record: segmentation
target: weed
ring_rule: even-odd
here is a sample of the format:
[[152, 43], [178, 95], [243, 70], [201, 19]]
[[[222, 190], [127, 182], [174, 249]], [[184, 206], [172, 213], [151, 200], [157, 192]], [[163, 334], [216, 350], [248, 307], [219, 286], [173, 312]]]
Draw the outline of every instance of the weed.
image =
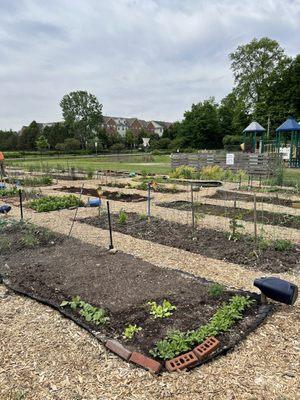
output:
[[127, 220], [127, 215], [126, 213], [122, 208], [119, 213], [118, 222], [120, 224], [125, 224]]
[[0, 251], [3, 252], [3, 253], [8, 251], [11, 250], [12, 246], [12, 242], [11, 241], [8, 237], [4, 236], [0, 238]]
[[150, 307], [150, 314], [155, 318], [153, 319], [161, 318], [165, 318], [170, 317], [177, 308], [176, 306], [172, 305], [169, 301], [165, 299], [160, 306], [159, 304], [158, 304], [154, 301], [150, 301], [147, 303]]
[[139, 220], [146, 220], [147, 219], [147, 215], [145, 214], [140, 214], [139, 216]]
[[40, 241], [39, 240], [33, 233], [29, 232], [25, 232], [21, 240], [23, 246], [29, 248], [33, 248], [38, 245], [39, 245]]
[[124, 330], [123, 334], [123, 338], [127, 340], [132, 340], [136, 333], [142, 330], [142, 328], [137, 326], [138, 325], [128, 325]]
[[225, 289], [223, 285], [216, 283], [215, 283], [211, 285], [210, 284], [208, 292], [209, 296], [214, 297], [222, 297], [220, 296], [224, 293]]

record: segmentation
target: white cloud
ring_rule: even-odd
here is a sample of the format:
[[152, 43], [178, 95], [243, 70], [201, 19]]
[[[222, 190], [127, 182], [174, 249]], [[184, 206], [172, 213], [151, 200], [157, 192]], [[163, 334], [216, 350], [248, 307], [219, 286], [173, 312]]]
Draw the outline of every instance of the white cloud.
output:
[[183, 112], [194, 103], [213, 95], [219, 100], [231, 90], [233, 83], [228, 54], [240, 44], [248, 42], [254, 37], [268, 36], [279, 41], [291, 56], [299, 52], [300, 21], [300, 0], [290, 1], [280, 1], [194, 0], [71, 0], [0, 0], [0, 128], [11, 128], [18, 129], [32, 120], [49, 121], [61, 119], [59, 101], [65, 93], [80, 88], [94, 93], [103, 104], [105, 114], [172, 120], [181, 119]]

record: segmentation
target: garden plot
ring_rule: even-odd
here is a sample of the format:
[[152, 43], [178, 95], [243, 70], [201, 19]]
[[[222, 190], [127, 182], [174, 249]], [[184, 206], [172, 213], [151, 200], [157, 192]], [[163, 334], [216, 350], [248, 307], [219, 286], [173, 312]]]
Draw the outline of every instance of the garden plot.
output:
[[[204, 228], [192, 230], [191, 226], [154, 217], [149, 220], [145, 215], [134, 213], [126, 213], [120, 210], [120, 214], [112, 214], [113, 230], [141, 239], [150, 241], [196, 253], [208, 257], [242, 265], [248, 268], [264, 271], [279, 273], [291, 271], [300, 272], [300, 246], [286, 240], [279, 239], [275, 240], [268, 240], [260, 237], [257, 243], [254, 242], [254, 238], [249, 235], [245, 235], [236, 233], [236, 237], [230, 239], [230, 232], [224, 232], [212, 229]], [[101, 216], [89, 217], [78, 220], [80, 222], [104, 229], [108, 227], [107, 214], [102, 212]]]
[[[258, 295], [248, 292], [233, 290], [176, 270], [162, 269], [142, 260], [121, 252], [113, 253], [95, 246], [89, 245], [75, 239], [59, 236], [29, 247], [25, 246], [1, 252], [0, 263], [6, 267], [0, 271], [7, 286], [20, 293], [25, 294], [54, 307], [94, 334], [102, 343], [109, 339], [116, 339], [126, 347], [129, 353], [133, 351], [141, 353], [161, 363], [166, 360], [186, 352], [205, 340], [207, 336], [215, 335], [220, 342], [220, 348], [212, 355], [217, 355], [233, 346], [261, 323], [271, 309], [271, 306], [261, 306]], [[2, 232], [13, 242], [20, 241], [19, 223], [1, 227]], [[23, 225], [24, 233], [27, 234], [27, 227]], [[36, 232], [40, 228], [29, 227]], [[205, 360], [198, 360], [197, 364], [201, 363]]]
[[[194, 202], [194, 209], [195, 213], [206, 214], [223, 217], [231, 218], [235, 218], [242, 221], [254, 221], [254, 213], [253, 209], [248, 209], [236, 207], [237, 208], [211, 204], [205, 204], [198, 202]], [[270, 225], [276, 225], [296, 229], [300, 229], [300, 216], [276, 212], [261, 210], [257, 210], [257, 221], [260, 223]], [[177, 201], [157, 203], [157, 206], [185, 211], [192, 211], [192, 205], [190, 201], [182, 200], [177, 200]]]
[[[225, 200], [234, 200], [254, 203], [254, 198], [253, 194], [249, 194], [232, 191], [221, 190], [217, 190], [214, 194], [206, 196], [207, 198]], [[268, 204], [272, 204], [287, 207], [293, 207], [293, 202], [291, 199], [287, 199], [282, 197], [268, 196], [256, 196], [256, 202]]]
[[124, 202], [135, 202], [146, 201], [147, 197], [134, 193], [131, 194], [112, 191], [102, 191], [100, 188], [100, 192], [96, 189], [92, 188], [83, 188], [72, 186], [68, 187], [64, 186], [59, 188], [55, 188], [55, 190], [71, 193], [81, 193], [88, 196], [99, 197], [99, 192], [100, 194], [101, 192], [101, 199], [103, 197], [108, 200], [112, 200]]

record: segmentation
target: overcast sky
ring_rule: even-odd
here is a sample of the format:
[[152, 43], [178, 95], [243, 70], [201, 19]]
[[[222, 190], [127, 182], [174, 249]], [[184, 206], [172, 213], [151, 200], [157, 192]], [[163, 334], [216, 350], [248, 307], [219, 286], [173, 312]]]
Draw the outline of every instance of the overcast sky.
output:
[[240, 44], [247, 43], [254, 37], [268, 36], [278, 41], [292, 57], [300, 52], [300, 0], [249, 0], [88, 0], [0, 0], [0, 129], [19, 129], [34, 119], [39, 122], [50, 122], [62, 119], [59, 103], [65, 93], [76, 90], [86, 90], [96, 95], [103, 106], [103, 114], [108, 115], [172, 121], [181, 119], [184, 111], [190, 108], [191, 104], [212, 96], [219, 100], [231, 90], [233, 83], [228, 54]]

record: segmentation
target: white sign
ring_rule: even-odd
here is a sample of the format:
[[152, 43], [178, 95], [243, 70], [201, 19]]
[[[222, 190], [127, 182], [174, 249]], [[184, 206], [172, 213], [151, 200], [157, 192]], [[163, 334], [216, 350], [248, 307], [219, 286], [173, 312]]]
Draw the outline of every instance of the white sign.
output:
[[142, 138], [143, 142], [143, 146], [146, 147], [149, 145], [150, 138]]
[[226, 156], [226, 165], [234, 165], [234, 154], [232, 153], [227, 153]]

